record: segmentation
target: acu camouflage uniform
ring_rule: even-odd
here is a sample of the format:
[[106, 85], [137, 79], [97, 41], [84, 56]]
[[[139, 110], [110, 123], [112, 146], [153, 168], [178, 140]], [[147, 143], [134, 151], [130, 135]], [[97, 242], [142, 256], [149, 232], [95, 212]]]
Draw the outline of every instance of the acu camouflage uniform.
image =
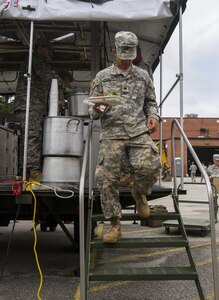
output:
[[103, 93], [106, 95], [115, 91], [122, 98], [120, 104], [108, 107], [104, 114], [99, 115], [90, 107], [91, 118], [96, 119], [100, 118], [101, 124], [99, 161], [96, 170], [95, 177], [100, 193], [102, 209], [106, 218], [121, 217], [121, 206], [119, 200], [119, 187], [120, 175], [123, 161], [128, 160], [135, 173], [135, 189], [138, 194], [149, 194], [153, 185], [156, 181], [161, 166], [160, 159], [156, 146], [149, 135], [149, 130], [146, 126], [145, 122], [149, 116], [154, 118], [159, 121], [158, 111], [153, 84], [147, 72], [133, 65], [126, 76], [119, 72], [116, 66], [112, 65], [98, 73], [92, 84], [91, 95], [95, 96], [99, 93]]
[[[129, 162], [126, 156], [124, 157], [123, 157], [121, 173], [121, 184], [125, 186], [128, 184], [129, 185], [133, 180], [134, 175], [134, 171]], [[145, 63], [143, 59], [141, 58], [138, 63], [134, 63], [134, 65], [139, 67], [148, 72], [149, 75], [152, 81], [154, 80], [153, 77], [153, 73], [151, 68], [149, 64]]]
[[154, 80], [153, 75], [152, 69], [151, 68], [149, 64], [148, 64], [141, 58], [139, 62], [135, 64], [137, 66], [147, 71], [152, 81]]
[[[42, 166], [42, 159], [41, 154], [42, 140], [43, 120], [46, 115], [48, 110], [47, 105], [48, 96], [50, 91], [51, 83], [52, 78], [54, 78], [54, 73], [49, 66], [46, 61], [36, 54], [33, 54], [32, 61], [31, 87], [30, 96], [29, 125], [28, 138], [27, 165], [27, 170], [41, 170]], [[21, 131], [19, 147], [18, 164], [19, 173], [21, 174], [23, 166], [24, 137], [25, 131], [26, 100], [27, 90], [27, 78], [23, 76], [28, 73], [28, 57], [23, 63], [20, 69], [16, 93], [15, 98], [15, 112], [17, 119], [21, 125]]]
[[219, 177], [219, 167], [214, 164], [210, 166], [209, 166], [207, 170], [207, 174], [211, 177], [213, 178], [214, 177]]

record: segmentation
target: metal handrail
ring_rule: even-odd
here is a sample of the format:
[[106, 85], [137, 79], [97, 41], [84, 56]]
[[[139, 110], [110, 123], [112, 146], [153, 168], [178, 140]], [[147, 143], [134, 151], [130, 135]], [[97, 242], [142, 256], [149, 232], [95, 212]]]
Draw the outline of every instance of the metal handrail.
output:
[[[86, 279], [85, 254], [85, 231], [84, 220], [85, 222], [84, 215], [84, 195], [85, 179], [88, 157], [89, 149], [90, 151], [90, 163], [91, 161], [91, 157], [92, 153], [91, 153], [92, 131], [92, 123], [90, 120], [88, 127], [87, 137], [86, 138], [84, 151], [83, 158], [81, 173], [80, 181], [79, 194], [79, 224], [80, 230], [79, 228], [80, 238], [80, 298], [81, 300], [85, 300], [86, 298]], [[91, 172], [89, 167], [89, 198], [91, 197], [92, 189], [92, 177]]]
[[174, 125], [176, 125], [178, 129], [192, 156], [205, 180], [207, 190], [209, 207], [210, 226], [211, 230], [211, 240], [212, 260], [213, 275], [214, 285], [214, 293], [215, 297], [214, 298], [215, 300], [219, 300], [219, 294], [218, 283], [219, 281], [218, 274], [217, 253], [216, 242], [215, 217], [213, 201], [213, 196], [211, 184], [210, 180], [199, 159], [194, 150], [185, 133], [179, 123], [176, 119], [172, 119], [171, 130], [171, 139], [172, 161], [172, 172], [174, 183], [174, 194], [177, 198], [178, 192], [176, 178], [175, 154], [174, 135]]

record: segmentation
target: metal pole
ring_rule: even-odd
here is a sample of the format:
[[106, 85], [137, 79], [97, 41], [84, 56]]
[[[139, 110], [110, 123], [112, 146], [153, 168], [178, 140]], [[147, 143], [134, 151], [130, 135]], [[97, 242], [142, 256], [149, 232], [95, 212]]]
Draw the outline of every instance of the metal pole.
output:
[[[180, 123], [183, 131], [184, 124], [183, 123], [183, 82], [183, 45], [182, 26], [182, 2], [180, 2], [179, 15], [179, 66], [180, 86]], [[180, 144], [181, 162], [181, 186], [183, 190], [184, 184], [184, 151], [183, 153], [184, 146], [184, 142], [182, 136], [181, 136], [180, 140]]]
[[177, 196], [177, 186], [176, 182], [175, 165], [175, 158], [174, 135], [174, 125], [176, 125], [190, 152], [196, 164], [204, 178], [205, 179], [208, 197], [209, 207], [209, 214], [211, 233], [211, 240], [212, 260], [213, 277], [214, 283], [214, 298], [215, 300], [219, 300], [219, 291], [218, 287], [219, 277], [218, 273], [217, 252], [216, 232], [215, 225], [215, 211], [214, 213], [215, 207], [214, 209], [212, 190], [211, 184], [209, 178], [202, 165], [200, 161], [193, 148], [184, 132], [180, 126], [177, 120], [173, 119], [171, 126], [171, 136], [172, 158], [173, 175], [174, 181], [174, 195]]
[[175, 87], [178, 83], [180, 79], [179, 76], [178, 77], [168, 92], [161, 102], [160, 102], [159, 106], [160, 108], [171, 93]]
[[177, 183], [176, 176], [176, 168], [175, 155], [175, 151], [174, 134], [174, 121], [172, 121], [171, 128], [171, 157], [172, 155], [171, 160], [172, 174], [173, 178], [173, 182], [174, 186], [173, 193], [176, 199], [178, 199]]
[[28, 69], [28, 73], [24, 75], [27, 77], [27, 86], [26, 105], [26, 109], [25, 128], [24, 147], [23, 166], [23, 180], [26, 180], [26, 176], [27, 160], [27, 151], [28, 137], [29, 119], [29, 115], [30, 99], [31, 81], [32, 60], [33, 39], [33, 35], [34, 23], [35, 22], [31, 21], [30, 31], [30, 35], [29, 54]]
[[[163, 95], [162, 97], [163, 89], [163, 67], [162, 52], [160, 55], [160, 115], [162, 118], [162, 99]], [[162, 142], [163, 136], [163, 126], [161, 121], [160, 126], [160, 137], [159, 141], [160, 147], [160, 152], [161, 166], [162, 164], [162, 158], [163, 146], [162, 144], [163, 140]], [[162, 169], [160, 171], [159, 184], [161, 187], [161, 179], [162, 173]]]
[[100, 41], [100, 22], [92, 21], [91, 24], [91, 63], [91, 78], [93, 79], [96, 75], [96, 74], [100, 69], [100, 49], [99, 45]]
[[[88, 154], [89, 148], [91, 151], [91, 142], [90, 137], [92, 129], [92, 125], [90, 122], [89, 126], [87, 138], [85, 146], [83, 161], [82, 168], [80, 183], [80, 199], [79, 197], [80, 205], [79, 209], [80, 215], [79, 223], [80, 229], [80, 300], [87, 300], [86, 272], [85, 273], [86, 268], [85, 264], [89, 263], [85, 261], [85, 239], [84, 216], [84, 183], [85, 179], [86, 163], [88, 158]], [[99, 69], [99, 28], [100, 22], [91, 22], [91, 58], [92, 56], [91, 65], [91, 75], [93, 79]], [[91, 190], [92, 186], [91, 182], [92, 178], [89, 178], [89, 197], [90, 197], [92, 192]], [[89, 177], [90, 177], [92, 170], [92, 166], [91, 155], [90, 158], [90, 163]]]
[[93, 123], [91, 120], [89, 124], [90, 136], [90, 143], [89, 147], [90, 151], [89, 156], [89, 198], [90, 200], [92, 196], [93, 184]]
[[79, 192], [79, 218], [80, 246], [80, 299], [82, 300], [86, 300], [87, 298], [86, 274], [85, 269], [86, 271], [85, 260], [85, 230], [84, 221], [85, 223], [84, 216], [84, 192], [85, 178], [88, 155], [90, 144], [91, 124], [91, 122], [88, 127], [88, 132], [86, 140], [83, 158], [81, 174]]

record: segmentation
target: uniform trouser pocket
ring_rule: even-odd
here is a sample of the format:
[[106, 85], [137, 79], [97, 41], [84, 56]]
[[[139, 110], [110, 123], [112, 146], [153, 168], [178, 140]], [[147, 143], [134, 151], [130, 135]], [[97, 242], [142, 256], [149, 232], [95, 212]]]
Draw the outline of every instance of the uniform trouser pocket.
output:
[[97, 183], [105, 181], [116, 182], [120, 180], [121, 162], [121, 157], [125, 155], [125, 147], [124, 142], [115, 140], [103, 140], [100, 145], [100, 147], [98, 159], [98, 163], [96, 169], [95, 176]]

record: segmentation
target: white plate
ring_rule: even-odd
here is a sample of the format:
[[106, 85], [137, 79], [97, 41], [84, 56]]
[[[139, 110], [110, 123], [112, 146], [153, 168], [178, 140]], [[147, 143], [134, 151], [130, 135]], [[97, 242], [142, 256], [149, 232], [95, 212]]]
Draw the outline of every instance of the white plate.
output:
[[121, 104], [121, 102], [123, 99], [119, 96], [98, 96], [96, 97], [89, 97], [88, 100], [92, 103], [96, 104], [97, 103], [105, 103], [111, 105], [116, 105]]

